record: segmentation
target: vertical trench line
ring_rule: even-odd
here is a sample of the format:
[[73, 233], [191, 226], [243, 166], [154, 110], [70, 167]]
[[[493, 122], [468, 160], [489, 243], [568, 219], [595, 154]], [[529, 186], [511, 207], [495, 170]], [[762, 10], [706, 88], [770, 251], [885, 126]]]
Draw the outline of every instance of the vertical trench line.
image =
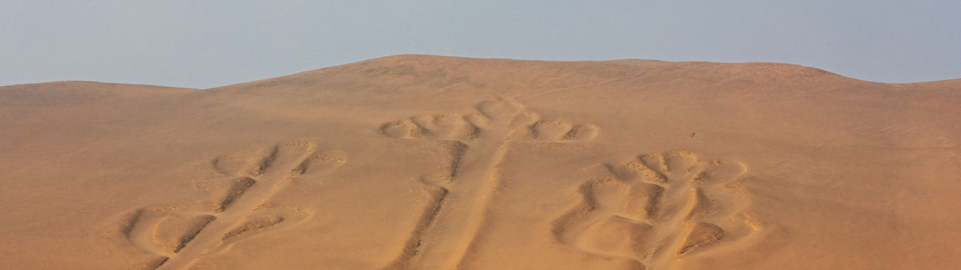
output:
[[655, 269], [660, 269], [668, 266], [672, 263], [678, 249], [682, 245], [690, 231], [685, 225], [685, 218], [692, 213], [697, 204], [697, 189], [691, 185], [690, 180], [679, 183], [674, 183], [668, 188], [675, 189], [674, 193], [683, 198], [674, 198], [675, 202], [680, 199], [683, 203], [681, 210], [665, 220], [661, 220], [657, 226], [658, 235], [669, 235], [662, 248], [652, 253], [648, 263], [649, 266]]
[[477, 244], [478, 233], [481, 227], [485, 224], [488, 210], [488, 206], [492, 200], [497, 188], [501, 185], [498, 169], [511, 146], [513, 134], [516, 129], [512, 129], [514, 123], [522, 114], [524, 110], [522, 108], [512, 116], [510, 121], [505, 125], [506, 130], [500, 137], [500, 141], [497, 145], [498, 149], [490, 158], [484, 174], [481, 178], [480, 189], [472, 205], [465, 229], [460, 239], [465, 240], [455, 246], [448, 261], [443, 264], [445, 269], [455, 269], [462, 264], [468, 251]]
[[511, 139], [507, 139], [501, 143], [497, 152], [493, 157], [494, 160], [487, 169], [482, 179], [481, 190], [473, 205], [472, 210], [468, 219], [468, 227], [464, 233], [464, 239], [469, 239], [462, 244], [457, 246], [448, 263], [449, 269], [456, 269], [464, 263], [466, 254], [471, 249], [477, 246], [479, 229], [485, 224], [488, 213], [488, 206], [492, 201], [497, 189], [501, 184], [501, 178], [498, 173], [498, 169], [510, 147]]
[[497, 179], [492, 180], [496, 167], [501, 161], [506, 144], [520, 115], [524, 112], [523, 106], [516, 106], [509, 104], [509, 112], [498, 109], [491, 114], [486, 114], [484, 108], [477, 108], [490, 122], [485, 125], [485, 135], [471, 142], [464, 142], [469, 146], [463, 149], [450, 183], [449, 192], [432, 224], [427, 230], [431, 231], [422, 234], [423, 245], [416, 258], [411, 261], [410, 269], [423, 269], [446, 270], [456, 266], [472, 244], [485, 218], [486, 204], [498, 184]]
[[[441, 183], [431, 183], [421, 179], [422, 184], [425, 185], [429, 192], [433, 193], [429, 204], [424, 209], [415, 227], [398, 256], [386, 266], [379, 269], [385, 270], [408, 269], [420, 258], [426, 245], [424, 236], [432, 227], [439, 214], [441, 209], [446, 204], [445, 200], [449, 192], [448, 185]], [[450, 153], [451, 158], [450, 167], [450, 171], [443, 181], [452, 182], [454, 178], [458, 175], [457, 169], [468, 147], [463, 141], [453, 141]]]
[[[502, 128], [497, 128], [488, 139], [476, 142], [468, 148], [454, 152], [462, 152], [455, 172], [448, 187], [449, 191], [432, 222], [420, 235], [423, 241], [418, 251], [416, 258], [411, 258], [409, 269], [422, 269], [445, 270], [452, 266], [452, 261], [459, 258], [458, 251], [463, 250], [462, 243], [470, 241], [473, 232], [471, 222], [475, 222], [478, 198], [484, 196], [485, 176], [489, 175], [489, 170], [499, 147], [503, 144]], [[461, 169], [461, 163], [468, 167]]]
[[447, 189], [441, 186], [427, 184], [429, 189], [434, 188], [430, 204], [426, 206], [409, 238], [405, 243], [400, 255], [389, 264], [381, 269], [385, 270], [410, 269], [412, 262], [419, 258], [423, 245], [423, 235], [433, 224], [441, 208], [448, 193]]
[[497, 136], [498, 142], [494, 144], [498, 148], [489, 158], [484, 173], [481, 177], [479, 185], [479, 191], [472, 204], [465, 229], [457, 244], [453, 249], [451, 255], [443, 265], [445, 269], [457, 269], [465, 263], [467, 253], [473, 249], [479, 244], [478, 235], [481, 228], [486, 224], [488, 212], [488, 207], [493, 200], [497, 190], [502, 184], [501, 178], [499, 174], [499, 169], [500, 165], [504, 160], [513, 142], [514, 133], [526, 125], [522, 119], [526, 110], [523, 105], [518, 104], [518, 108], [504, 125], [504, 130]]

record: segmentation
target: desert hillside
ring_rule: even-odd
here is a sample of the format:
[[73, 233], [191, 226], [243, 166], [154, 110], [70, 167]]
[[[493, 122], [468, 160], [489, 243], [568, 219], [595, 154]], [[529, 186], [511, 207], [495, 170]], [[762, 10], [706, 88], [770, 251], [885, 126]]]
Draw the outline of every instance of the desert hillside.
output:
[[961, 147], [961, 80], [906, 84], [886, 84], [856, 80], [813, 68], [775, 63], [735, 64], [633, 60], [590, 62], [553, 62], [404, 55], [376, 59], [270, 79], [203, 90], [87, 82], [60, 82], [0, 87], [0, 269], [546, 269], [953, 269], [961, 267]]

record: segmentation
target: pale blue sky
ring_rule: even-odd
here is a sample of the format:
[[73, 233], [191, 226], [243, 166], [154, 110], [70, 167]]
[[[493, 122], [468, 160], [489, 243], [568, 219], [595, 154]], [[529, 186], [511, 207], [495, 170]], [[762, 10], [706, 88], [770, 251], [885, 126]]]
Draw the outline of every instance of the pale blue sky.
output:
[[472, 57], [553, 60], [653, 59], [670, 61], [763, 62], [783, 62], [816, 67], [858, 79], [887, 82], [912, 82], [961, 78], [961, 1], [804, 0], [676, 1], [444, 1], [438, 0], [410, 1], [68, 1], [0, 0], [0, 85], [66, 80], [82, 80], [206, 88], [261, 79], [396, 54], [428, 54]]

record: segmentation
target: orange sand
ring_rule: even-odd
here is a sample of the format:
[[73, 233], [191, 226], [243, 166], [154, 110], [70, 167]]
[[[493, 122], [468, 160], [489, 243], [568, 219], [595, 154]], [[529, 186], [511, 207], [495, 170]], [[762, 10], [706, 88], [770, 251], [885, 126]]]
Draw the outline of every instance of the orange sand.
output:
[[83, 82], [60, 82], [0, 87], [0, 269], [726, 269], [952, 269], [961, 266], [961, 155], [961, 80], [908, 84], [885, 84], [855, 80], [813, 68], [773, 63], [732, 64], [630, 60], [595, 62], [545, 62], [404, 55], [383, 58], [253, 82], [204, 90]]

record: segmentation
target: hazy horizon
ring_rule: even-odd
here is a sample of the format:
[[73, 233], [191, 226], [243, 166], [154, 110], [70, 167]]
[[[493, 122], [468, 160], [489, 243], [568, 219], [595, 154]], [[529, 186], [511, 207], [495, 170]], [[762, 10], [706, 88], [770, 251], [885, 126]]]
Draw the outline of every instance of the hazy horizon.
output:
[[806, 1], [744, 1], [737, 3], [698, 3], [687, 1], [664, 3], [638, 3], [631, 1], [605, 1], [597, 3], [578, 3], [542, 1], [515, 2], [451, 3], [440, 1], [366, 1], [345, 3], [300, 1], [232, 4], [200, 2], [148, 3], [117, 1], [90, 1], [79, 3], [14, 0], [0, 9], [0, 56], [5, 62], [0, 68], [0, 85], [75, 80], [206, 88], [256, 80], [398, 54], [422, 54], [468, 57], [566, 61], [582, 60], [646, 59], [672, 61], [751, 62], [780, 62], [814, 67], [861, 80], [904, 83], [961, 78], [961, 2], [931, 1], [897, 3]]

